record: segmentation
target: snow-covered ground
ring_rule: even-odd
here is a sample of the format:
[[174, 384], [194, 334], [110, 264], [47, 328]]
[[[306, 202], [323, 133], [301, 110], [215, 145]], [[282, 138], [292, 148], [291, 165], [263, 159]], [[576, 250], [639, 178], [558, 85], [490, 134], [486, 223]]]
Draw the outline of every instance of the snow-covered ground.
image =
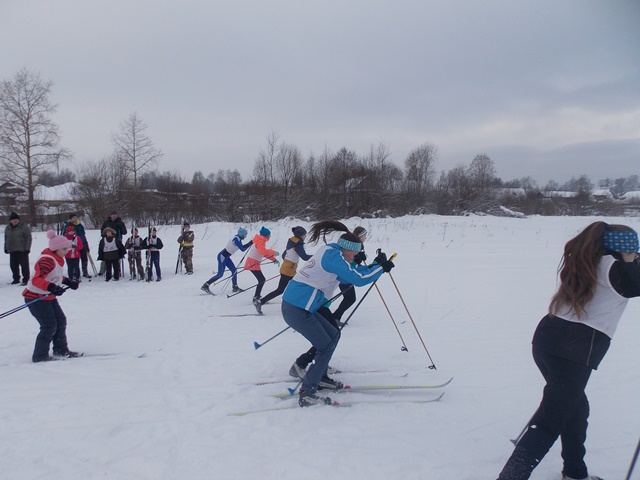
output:
[[[331, 365], [344, 371], [335, 377], [351, 385], [428, 385], [455, 377], [437, 403], [410, 403], [438, 395], [436, 390], [336, 394], [335, 399], [381, 401], [344, 408], [319, 407], [270, 411], [240, 417], [228, 415], [234, 412], [285, 406], [295, 401], [270, 397], [295, 384], [285, 383], [256, 386], [255, 382], [286, 378], [293, 360], [309, 346], [302, 336], [289, 330], [255, 351], [254, 340], [261, 343], [286, 327], [279, 313], [280, 298], [264, 307], [265, 316], [227, 316], [254, 312], [249, 291], [228, 299], [219, 285], [214, 298], [198, 290], [215, 266], [215, 256], [240, 225], [214, 223], [195, 226], [194, 276], [175, 275], [179, 226], [158, 227], [166, 248], [162, 252], [163, 282], [133, 283], [128, 280], [128, 267], [123, 281], [106, 283], [100, 276], [61, 297], [60, 302], [67, 315], [69, 347], [90, 354], [116, 354], [40, 364], [29, 361], [38, 327], [26, 309], [0, 320], [0, 478], [14, 480], [55, 478], [132, 480], [155, 479], [337, 479], [470, 480], [495, 478], [513, 448], [509, 440], [517, 435], [539, 403], [543, 381], [530, 356], [530, 338], [555, 289], [556, 270], [565, 241], [597, 218], [519, 218], [418, 216], [394, 219], [346, 220], [350, 227], [362, 224], [369, 229], [368, 252], [380, 248], [398, 255], [393, 275], [438, 370], [427, 368], [431, 363], [388, 275], [377, 282], [409, 350], [401, 351], [402, 343], [374, 288], [347, 325]], [[640, 433], [640, 371], [638, 367], [640, 300], [630, 301], [609, 353], [587, 387], [591, 406], [587, 461], [592, 472], [610, 480], [624, 478]], [[22, 304], [21, 287], [11, 285], [7, 255], [0, 260], [0, 311]], [[534, 473], [533, 479], [560, 480], [561, 461], [557, 444]], [[265, 224], [273, 231], [271, 245], [281, 251], [293, 225], [310, 223], [286, 220]], [[32, 260], [45, 245], [45, 233], [35, 233]], [[640, 218], [604, 220], [625, 223], [640, 231]], [[243, 272], [238, 279], [242, 288], [253, 284], [253, 276]], [[98, 231], [88, 233], [95, 258], [97, 253]], [[264, 266], [266, 277], [277, 275], [276, 265]], [[252, 236], [262, 224], [245, 225]], [[265, 294], [276, 287], [275, 279], [265, 285]]]

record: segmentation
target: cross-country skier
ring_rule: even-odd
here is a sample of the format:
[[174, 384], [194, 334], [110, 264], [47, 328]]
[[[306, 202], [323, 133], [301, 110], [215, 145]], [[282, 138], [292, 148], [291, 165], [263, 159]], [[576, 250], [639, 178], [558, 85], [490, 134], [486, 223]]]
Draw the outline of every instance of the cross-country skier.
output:
[[326, 374], [329, 362], [337, 345], [340, 335], [339, 330], [317, 311], [325, 304], [340, 282], [363, 286], [376, 281], [383, 273], [391, 270], [394, 265], [384, 254], [380, 254], [373, 265], [352, 267], [350, 263], [355, 255], [361, 251], [362, 245], [360, 239], [348, 230], [346, 226], [336, 220], [326, 220], [314, 224], [311, 229], [310, 243], [316, 243], [320, 237], [332, 232], [344, 232], [336, 243], [330, 243], [321, 247], [304, 267], [300, 269], [289, 283], [283, 295], [282, 312], [285, 321], [291, 328], [300, 333], [316, 348], [314, 361], [303, 379], [299, 395], [299, 405], [303, 407], [319, 403], [330, 403], [330, 399], [315, 395], [321, 382], [323, 388], [341, 389], [344, 385], [329, 378]]
[[43, 250], [34, 267], [34, 272], [22, 293], [27, 303], [40, 298], [37, 302], [28, 305], [29, 310], [39, 323], [40, 331], [37, 336], [32, 357], [32, 362], [41, 362], [55, 360], [49, 353], [50, 346], [53, 341], [53, 352], [54, 356], [77, 357], [78, 353], [69, 350], [66, 335], [66, 317], [59, 304], [57, 297], [62, 295], [65, 291], [61, 285], [65, 285], [74, 290], [78, 288], [79, 284], [64, 276], [65, 257], [71, 246], [71, 241], [62, 235], [56, 235], [52, 229], [46, 233], [49, 240], [49, 247]]
[[282, 264], [280, 268], [280, 280], [277, 288], [260, 300], [260, 304], [263, 305], [277, 296], [282, 295], [288, 283], [295, 275], [300, 259], [306, 261], [312, 257], [304, 250], [304, 241], [308, 232], [301, 226], [297, 226], [292, 229], [293, 236], [288, 239], [285, 251], [282, 256]]
[[531, 473], [560, 436], [562, 444], [563, 480], [603, 480], [598, 476], [589, 475], [584, 459], [589, 403], [584, 390], [593, 370], [597, 369], [608, 349], [612, 338], [629, 298], [640, 296], [640, 265], [637, 254], [639, 246], [637, 233], [628, 226], [594, 222], [565, 245], [559, 273], [560, 285], [549, 306], [549, 312], [539, 323], [534, 334], [532, 344], [533, 358], [546, 382], [541, 403], [497, 480], [524, 480], [530, 478]]
[[277, 264], [280, 262], [276, 259], [278, 252], [266, 247], [266, 243], [269, 239], [271, 235], [270, 230], [262, 225], [261, 231], [253, 237], [253, 242], [247, 255], [244, 268], [252, 273], [258, 282], [256, 288], [253, 299], [253, 303], [258, 313], [261, 313], [261, 306], [260, 302], [262, 289], [266, 280], [261, 270], [261, 260], [267, 259]]
[[217, 263], [218, 261], [217, 273], [202, 285], [201, 289], [207, 293], [211, 293], [209, 286], [214, 283], [222, 277], [226, 268], [230, 269], [233, 288], [232, 287], [233, 292], [240, 292], [237, 281], [237, 269], [231, 257], [236, 251], [246, 251], [253, 243], [253, 239], [246, 244], [242, 244], [242, 240], [246, 238], [248, 231], [240, 226], [237, 233], [217, 255]]

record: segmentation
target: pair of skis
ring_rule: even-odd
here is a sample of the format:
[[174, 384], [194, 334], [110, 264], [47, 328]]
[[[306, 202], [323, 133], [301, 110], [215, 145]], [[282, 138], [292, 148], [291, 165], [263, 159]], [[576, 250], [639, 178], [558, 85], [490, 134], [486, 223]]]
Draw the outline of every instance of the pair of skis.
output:
[[[427, 390], [438, 389], [446, 387], [453, 379], [453, 377], [443, 383], [432, 385], [370, 385], [352, 386], [346, 385], [343, 389], [337, 390], [327, 390], [333, 394], [356, 393], [379, 392], [389, 392], [401, 390]], [[443, 396], [443, 392], [434, 398], [418, 400], [412, 399], [394, 399], [372, 400], [363, 400], [347, 401], [343, 402], [333, 401], [329, 404], [323, 406], [342, 407], [350, 407], [354, 405], [370, 403], [413, 403], [417, 404], [438, 402]], [[297, 403], [286, 406], [236, 412], [228, 414], [234, 416], [242, 416], [257, 413], [300, 408]], [[293, 399], [298, 397], [293, 390], [289, 389], [288, 393], [283, 393], [272, 395], [272, 397], [283, 399]]]

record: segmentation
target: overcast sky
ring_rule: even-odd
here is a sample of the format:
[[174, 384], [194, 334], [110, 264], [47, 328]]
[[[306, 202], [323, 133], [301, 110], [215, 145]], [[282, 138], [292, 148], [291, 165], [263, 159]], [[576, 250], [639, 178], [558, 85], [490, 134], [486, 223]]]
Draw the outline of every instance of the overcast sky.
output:
[[54, 82], [52, 100], [59, 105], [55, 120], [63, 133], [63, 145], [73, 151], [76, 162], [101, 159], [112, 151], [111, 135], [133, 111], [149, 126], [147, 132], [165, 155], [157, 169], [179, 171], [188, 181], [197, 169], [207, 175], [220, 169], [237, 168], [247, 180], [270, 131], [277, 131], [283, 140], [299, 147], [304, 156], [344, 147], [362, 154], [373, 144], [387, 143], [394, 162], [401, 166], [410, 150], [428, 141], [439, 149], [438, 171], [469, 164], [477, 153], [490, 155], [502, 180], [531, 176], [544, 185], [551, 178], [561, 182], [585, 173], [593, 180], [640, 174], [640, 0], [223, 0], [0, 0], [0, 79], [10, 79], [24, 67]]

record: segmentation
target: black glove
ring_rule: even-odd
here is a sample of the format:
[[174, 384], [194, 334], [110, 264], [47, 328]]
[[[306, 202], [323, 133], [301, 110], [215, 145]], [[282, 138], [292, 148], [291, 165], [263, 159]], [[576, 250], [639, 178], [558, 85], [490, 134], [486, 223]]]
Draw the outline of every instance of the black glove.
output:
[[5, 254], [9, 254], [9, 252], [6, 248], [4, 251]]
[[56, 296], [61, 296], [66, 291], [63, 288], [51, 282], [47, 288], [47, 290]]
[[388, 261], [387, 258], [386, 254], [380, 250], [377, 251], [377, 256], [375, 257], [374, 262], [382, 266], [383, 264], [384, 263]]
[[79, 283], [71, 280], [67, 278], [65, 278], [62, 282], [63, 284], [68, 286], [69, 288], [73, 290], [77, 290], [79, 286]]
[[364, 251], [362, 251], [357, 254], [354, 257], [353, 261], [358, 265], [359, 265], [366, 261], [367, 257]]
[[388, 260], [381, 264], [380, 264], [383, 269], [383, 270], [385, 273], [389, 273], [391, 269], [395, 267], [394, 263], [392, 261]]
[[30, 250], [26, 250], [26, 252], [25, 250], [26, 254], [30, 254]]

